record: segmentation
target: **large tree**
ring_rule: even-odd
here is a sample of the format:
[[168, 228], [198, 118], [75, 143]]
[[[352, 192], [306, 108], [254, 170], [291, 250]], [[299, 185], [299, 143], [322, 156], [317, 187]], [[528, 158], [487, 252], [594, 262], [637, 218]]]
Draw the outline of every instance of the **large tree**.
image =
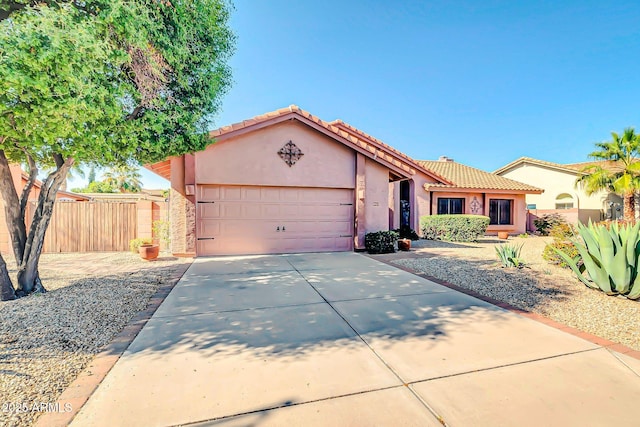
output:
[[[77, 163], [106, 166], [151, 162], [205, 148], [208, 119], [218, 110], [222, 96], [230, 85], [231, 77], [227, 62], [233, 51], [235, 38], [228, 26], [229, 6], [225, 0], [104, 0], [31, 2], [17, 0], [0, 15], [0, 189], [18, 271], [17, 296], [45, 290], [38, 276], [38, 262], [57, 193], [71, 167]], [[19, 196], [10, 174], [9, 164], [15, 162], [26, 164], [29, 178], [26, 186]], [[33, 218], [25, 218], [27, 201], [40, 170], [51, 170], [42, 181]], [[12, 299], [15, 289], [9, 281], [4, 260], [0, 256], [0, 287], [2, 299]]]
[[596, 144], [597, 150], [588, 155], [592, 159], [605, 162], [595, 163], [585, 167], [581, 172], [585, 173], [576, 180], [576, 185], [582, 184], [587, 194], [591, 194], [603, 190], [610, 191], [622, 196], [624, 201], [623, 216], [625, 220], [631, 221], [635, 219], [635, 195], [640, 189], [640, 135], [636, 134], [633, 128], [628, 128], [620, 135], [612, 131], [612, 140]]

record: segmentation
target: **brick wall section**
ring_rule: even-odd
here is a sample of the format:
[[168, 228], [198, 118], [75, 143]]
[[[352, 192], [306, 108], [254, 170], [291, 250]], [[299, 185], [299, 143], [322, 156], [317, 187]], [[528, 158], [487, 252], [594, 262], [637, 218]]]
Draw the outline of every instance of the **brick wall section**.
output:
[[186, 218], [185, 222], [186, 228], [185, 243], [186, 249], [186, 253], [190, 254], [194, 254], [196, 251], [196, 210], [194, 201], [193, 201], [188, 198], [185, 201], [185, 212]]
[[175, 254], [187, 253], [186, 244], [186, 198], [176, 190], [172, 188], [170, 193], [169, 212], [171, 226], [170, 230], [171, 248], [171, 252]]

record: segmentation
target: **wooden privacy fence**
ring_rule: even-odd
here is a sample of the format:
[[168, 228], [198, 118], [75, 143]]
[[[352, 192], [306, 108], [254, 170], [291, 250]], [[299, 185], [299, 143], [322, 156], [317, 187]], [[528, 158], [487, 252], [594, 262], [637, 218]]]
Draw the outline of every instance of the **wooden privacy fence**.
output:
[[[43, 252], [89, 252], [112, 251], [128, 251], [130, 240], [138, 237], [138, 207], [136, 202], [70, 202], [56, 201], [53, 214], [45, 238]], [[27, 218], [31, 218], [36, 203], [28, 203]]]

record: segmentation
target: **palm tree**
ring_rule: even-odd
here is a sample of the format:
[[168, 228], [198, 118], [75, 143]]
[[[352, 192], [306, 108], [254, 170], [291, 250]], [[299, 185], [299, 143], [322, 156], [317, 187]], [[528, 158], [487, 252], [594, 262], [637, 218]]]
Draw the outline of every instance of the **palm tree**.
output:
[[589, 195], [602, 190], [611, 191], [623, 197], [624, 203], [623, 215], [625, 220], [631, 221], [635, 220], [635, 195], [640, 189], [640, 135], [636, 135], [633, 128], [626, 128], [621, 136], [612, 131], [612, 140], [596, 144], [597, 149], [588, 156], [596, 160], [605, 161], [600, 164], [594, 164], [587, 166], [581, 171], [585, 174], [576, 179], [576, 185], [581, 184]]
[[116, 188], [121, 192], [126, 193], [135, 193], [140, 191], [142, 186], [141, 178], [142, 176], [139, 172], [137, 167], [127, 164], [123, 165], [118, 165], [110, 167], [104, 174], [104, 182]]

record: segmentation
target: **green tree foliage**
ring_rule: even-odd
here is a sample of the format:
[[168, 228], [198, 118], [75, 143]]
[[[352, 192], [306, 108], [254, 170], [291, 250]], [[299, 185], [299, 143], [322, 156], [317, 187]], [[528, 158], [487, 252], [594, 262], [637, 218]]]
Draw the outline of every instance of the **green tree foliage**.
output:
[[[19, 0], [8, 3], [2, 2], [0, 14], [0, 188], [18, 269], [18, 295], [44, 290], [36, 271], [44, 236], [50, 219], [56, 194], [74, 163], [106, 166], [153, 162], [170, 156], [203, 149], [207, 143], [208, 119], [218, 111], [222, 97], [230, 85], [231, 75], [227, 62], [234, 49], [235, 38], [228, 26], [230, 6], [223, 0], [163, 1], [121, 0], [54, 1], [32, 2]], [[37, 207], [30, 222], [24, 216], [27, 197], [39, 170], [52, 169], [43, 180]], [[30, 180], [20, 197], [9, 175], [9, 162], [27, 163]], [[0, 261], [0, 284], [3, 276]]]
[[87, 187], [81, 188], [76, 188], [72, 189], [73, 192], [78, 193], [117, 193], [118, 189], [103, 181], [94, 181], [89, 183]]
[[94, 182], [96, 181], [96, 175], [95, 166], [91, 166], [89, 171], [88, 178], [88, 183], [89, 185]]
[[104, 183], [105, 183], [120, 192], [125, 193], [133, 193], [140, 192], [142, 187], [141, 176], [137, 167], [125, 164], [126, 165], [119, 165], [109, 168], [104, 174]]
[[598, 149], [588, 156], [596, 160], [612, 161], [610, 165], [604, 166], [597, 164], [587, 166], [583, 170], [584, 174], [576, 179], [576, 185], [581, 184], [589, 195], [602, 190], [611, 191], [623, 197], [624, 201], [623, 217], [627, 221], [632, 221], [635, 216], [635, 193], [640, 190], [640, 162], [638, 162], [640, 155], [640, 135], [635, 134], [634, 128], [628, 128], [620, 135], [612, 131], [612, 140], [595, 144]]

